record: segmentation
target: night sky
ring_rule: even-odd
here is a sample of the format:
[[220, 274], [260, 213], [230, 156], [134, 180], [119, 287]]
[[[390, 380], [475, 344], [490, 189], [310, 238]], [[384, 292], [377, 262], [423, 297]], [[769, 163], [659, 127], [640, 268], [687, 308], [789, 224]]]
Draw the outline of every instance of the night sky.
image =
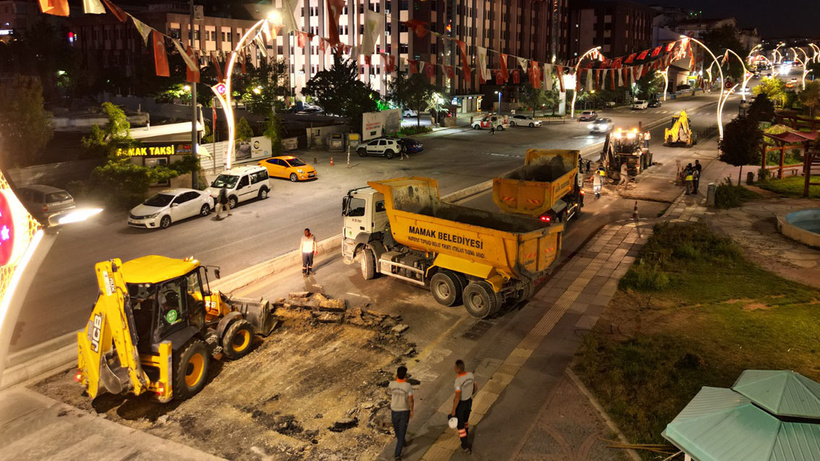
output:
[[652, 5], [676, 6], [687, 9], [702, 10], [704, 18], [735, 17], [740, 28], [756, 27], [763, 38], [772, 37], [820, 37], [820, 0], [635, 0], [641, 3]]

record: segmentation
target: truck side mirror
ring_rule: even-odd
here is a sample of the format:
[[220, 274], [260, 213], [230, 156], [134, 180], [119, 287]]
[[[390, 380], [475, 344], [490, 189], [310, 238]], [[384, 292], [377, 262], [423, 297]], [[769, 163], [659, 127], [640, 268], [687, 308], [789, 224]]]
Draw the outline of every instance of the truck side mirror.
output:
[[220, 279], [221, 277], [221, 275], [220, 268], [216, 267], [214, 270], [214, 274], [217, 279]]
[[342, 215], [344, 216], [347, 209], [349, 197], [348, 196], [344, 196], [342, 200]]

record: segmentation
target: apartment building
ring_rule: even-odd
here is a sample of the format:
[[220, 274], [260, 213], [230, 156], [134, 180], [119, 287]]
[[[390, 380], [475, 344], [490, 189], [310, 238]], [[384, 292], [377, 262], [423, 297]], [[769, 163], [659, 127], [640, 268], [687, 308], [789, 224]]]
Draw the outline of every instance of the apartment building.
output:
[[40, 14], [40, 11], [36, 3], [32, 0], [0, 0], [0, 42], [8, 42], [18, 37], [35, 22]]
[[603, 2], [586, 2], [574, 4], [571, 14], [570, 39], [570, 51], [571, 57], [580, 56], [590, 49], [600, 45], [602, 54], [609, 58], [626, 55], [649, 48], [652, 44], [652, 33], [654, 12], [649, 6], [629, 1], [607, 1]]

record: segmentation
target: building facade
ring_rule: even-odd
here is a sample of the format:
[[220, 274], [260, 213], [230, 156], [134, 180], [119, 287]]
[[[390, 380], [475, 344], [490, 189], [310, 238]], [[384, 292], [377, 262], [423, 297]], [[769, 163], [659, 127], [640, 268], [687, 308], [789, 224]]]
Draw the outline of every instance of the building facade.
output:
[[27, 29], [41, 16], [37, 3], [32, 0], [0, 0], [0, 42], [8, 42], [21, 35]]
[[602, 54], [610, 59], [619, 56], [623, 56], [649, 48], [652, 44], [652, 32], [654, 11], [646, 5], [627, 1], [592, 2], [579, 3], [573, 6], [571, 14], [570, 39], [570, 51], [571, 57], [581, 56], [589, 49], [599, 46]]

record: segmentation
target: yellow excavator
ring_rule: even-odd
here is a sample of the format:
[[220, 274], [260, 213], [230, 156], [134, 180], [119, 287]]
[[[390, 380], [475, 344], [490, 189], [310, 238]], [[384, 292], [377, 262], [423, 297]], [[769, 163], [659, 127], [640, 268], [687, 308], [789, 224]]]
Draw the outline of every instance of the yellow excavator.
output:
[[697, 143], [697, 133], [693, 132], [690, 125], [688, 116], [684, 110], [682, 110], [677, 116], [673, 117], [671, 126], [664, 131], [664, 142], [666, 146], [683, 145], [686, 147], [691, 147]]
[[[210, 359], [217, 355], [237, 360], [251, 351], [255, 334], [266, 336], [277, 326], [268, 301], [231, 298], [209, 288], [208, 269], [193, 258], [175, 259], [159, 256], [146, 256], [123, 263], [119, 258], [97, 263], [95, 267], [100, 292], [85, 329], [78, 333], [78, 369], [75, 379], [83, 386], [92, 399], [103, 393], [139, 395], [152, 392], [160, 402], [187, 399], [201, 390], [207, 382]], [[220, 273], [217, 267], [213, 274], [218, 278]]]

